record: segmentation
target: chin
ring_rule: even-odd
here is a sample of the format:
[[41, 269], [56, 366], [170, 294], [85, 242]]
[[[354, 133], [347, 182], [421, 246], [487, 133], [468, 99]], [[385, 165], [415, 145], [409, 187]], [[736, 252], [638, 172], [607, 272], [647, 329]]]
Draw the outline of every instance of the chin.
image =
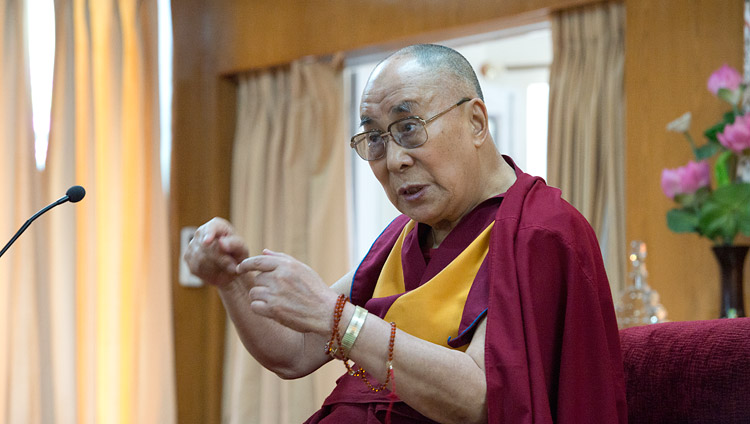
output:
[[417, 222], [433, 226], [434, 223], [439, 222], [439, 218], [433, 213], [430, 213], [425, 211], [421, 211], [415, 208], [399, 208], [399, 210], [413, 220]]

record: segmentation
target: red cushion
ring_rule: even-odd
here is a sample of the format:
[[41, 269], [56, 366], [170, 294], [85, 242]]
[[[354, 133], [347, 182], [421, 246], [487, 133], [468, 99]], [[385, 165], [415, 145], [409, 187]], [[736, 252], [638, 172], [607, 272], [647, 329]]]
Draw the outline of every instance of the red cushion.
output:
[[630, 423], [746, 423], [750, 423], [750, 318], [701, 321], [664, 323], [620, 330], [626, 380], [627, 399]]

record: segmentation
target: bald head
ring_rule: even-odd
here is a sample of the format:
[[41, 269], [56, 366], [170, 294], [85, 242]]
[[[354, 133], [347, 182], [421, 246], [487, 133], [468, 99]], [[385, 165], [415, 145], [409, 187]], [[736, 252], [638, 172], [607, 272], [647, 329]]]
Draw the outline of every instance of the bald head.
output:
[[[396, 137], [384, 138], [382, 146], [383, 154], [369, 161], [371, 169], [396, 208], [416, 221], [432, 225], [436, 239], [441, 240], [461, 218], [484, 200], [504, 191], [515, 179], [514, 171], [503, 160], [495, 146], [488, 128], [487, 112], [475, 73], [466, 59], [454, 50], [438, 45], [415, 45], [400, 50], [387, 58], [375, 67], [363, 90], [360, 106], [361, 128], [369, 134], [400, 131], [400, 137], [421, 136], [419, 145], [411, 147], [397, 141]], [[393, 125], [415, 117], [422, 117], [422, 126], [409, 124], [402, 129]]]
[[474, 96], [483, 100], [483, 94], [477, 77], [471, 65], [466, 58], [455, 50], [441, 45], [429, 44], [418, 44], [402, 48], [385, 59], [381, 63], [387, 62], [397, 58], [413, 58], [426, 71], [436, 74], [445, 74], [452, 75], [460, 84], [465, 85], [466, 89], [473, 91]]

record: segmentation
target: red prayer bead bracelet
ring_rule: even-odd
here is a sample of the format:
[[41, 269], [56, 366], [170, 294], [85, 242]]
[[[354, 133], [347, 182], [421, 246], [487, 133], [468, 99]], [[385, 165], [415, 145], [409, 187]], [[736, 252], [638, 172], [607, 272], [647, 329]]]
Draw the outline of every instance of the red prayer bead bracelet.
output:
[[356, 369], [349, 364], [348, 353], [342, 347], [341, 336], [338, 330], [344, 307], [348, 299], [344, 294], [338, 296], [333, 315], [333, 322], [331, 336], [324, 349], [326, 354], [343, 361], [349, 375], [360, 377], [371, 391], [378, 392], [385, 389], [391, 380], [393, 375], [393, 369], [392, 364], [396, 330], [396, 322], [390, 322], [391, 330], [388, 348], [388, 359], [386, 363], [386, 377], [383, 383], [375, 387], [368, 379], [364, 368], [357, 366]]

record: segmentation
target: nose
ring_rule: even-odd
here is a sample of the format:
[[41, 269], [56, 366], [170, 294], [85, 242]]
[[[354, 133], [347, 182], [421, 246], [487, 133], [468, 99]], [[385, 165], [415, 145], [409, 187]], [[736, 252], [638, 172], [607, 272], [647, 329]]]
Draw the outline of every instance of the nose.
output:
[[386, 149], [386, 160], [389, 171], [394, 172], [399, 172], [413, 165], [414, 159], [411, 154], [411, 149], [407, 149], [396, 143], [391, 134], [388, 134], [388, 137]]

